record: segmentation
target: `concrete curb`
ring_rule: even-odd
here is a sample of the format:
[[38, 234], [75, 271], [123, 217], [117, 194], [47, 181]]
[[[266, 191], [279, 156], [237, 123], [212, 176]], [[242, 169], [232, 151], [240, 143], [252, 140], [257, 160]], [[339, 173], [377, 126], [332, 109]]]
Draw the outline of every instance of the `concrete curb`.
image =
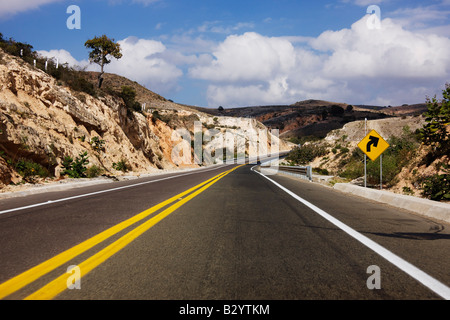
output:
[[0, 193], [0, 199], [5, 199], [10, 198], [21, 197], [29, 195], [42, 193], [47, 192], [61, 191], [70, 189], [102, 184], [114, 182], [112, 179], [91, 179], [87, 181], [76, 182], [70, 181], [66, 181], [58, 183], [51, 183], [47, 185], [35, 185], [23, 190], [19, 191], [14, 191], [10, 192]]
[[22, 190], [7, 192], [0, 192], [0, 200], [5, 199], [18, 197], [22, 197], [34, 194], [57, 191], [62, 191], [71, 189], [103, 184], [110, 183], [117, 181], [126, 181], [140, 179], [140, 178], [155, 177], [166, 174], [179, 173], [184, 173], [208, 168], [212, 168], [216, 166], [220, 166], [222, 164], [215, 164], [205, 167], [180, 169], [176, 170], [165, 169], [157, 172], [147, 173], [139, 173], [139, 175], [127, 175], [112, 177], [85, 178], [75, 179], [65, 179], [58, 182], [51, 182], [47, 184], [40, 184], [30, 185], [26, 188]]
[[450, 223], [450, 204], [438, 202], [426, 199], [418, 198], [411, 196], [397, 194], [387, 191], [371, 189], [358, 186], [346, 183], [335, 183], [334, 189], [372, 200], [388, 204], [393, 206], [411, 211], [418, 214]]

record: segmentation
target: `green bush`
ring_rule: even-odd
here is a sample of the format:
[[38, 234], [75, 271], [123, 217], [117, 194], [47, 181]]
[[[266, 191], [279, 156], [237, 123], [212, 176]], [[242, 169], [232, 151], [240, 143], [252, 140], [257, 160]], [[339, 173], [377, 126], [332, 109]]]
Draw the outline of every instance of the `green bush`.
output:
[[[384, 184], [391, 185], [395, 184], [395, 178], [400, 172], [403, 167], [401, 163], [405, 160], [395, 155], [391, 155], [387, 154], [382, 156], [382, 181]], [[371, 161], [369, 158], [367, 161], [367, 182], [371, 184], [380, 184], [380, 158], [375, 161]]]
[[104, 150], [104, 147], [105, 141], [101, 139], [97, 136], [94, 136], [96, 137], [91, 138], [90, 145], [91, 143], [92, 148], [96, 151]]
[[431, 176], [424, 179], [421, 185], [422, 195], [429, 199], [437, 201], [450, 200], [450, 174], [436, 174]]
[[321, 168], [313, 168], [313, 172], [314, 172], [321, 175], [329, 175], [329, 171], [327, 169]]
[[292, 137], [287, 140], [293, 143], [298, 145], [299, 144], [303, 145], [304, 143], [309, 142], [314, 142], [320, 140], [321, 138], [314, 136], [304, 136], [300, 137]]
[[152, 116], [153, 122], [157, 122], [155, 121], [162, 118], [161, 117], [158, 111], [156, 110], [152, 112]]
[[113, 167], [114, 169], [119, 171], [126, 172], [129, 170], [129, 167], [126, 161], [126, 160], [123, 159], [116, 163], [113, 163]]
[[415, 180], [420, 185], [422, 196], [423, 196], [429, 199], [437, 201], [450, 200], [450, 164], [446, 164], [441, 162], [437, 164], [436, 169], [442, 172], [429, 176], [423, 177], [419, 177]]
[[325, 147], [312, 144], [308, 144], [300, 147], [296, 147], [290, 152], [286, 158], [286, 160], [290, 161], [295, 164], [299, 164], [302, 165], [307, 164], [313, 161], [317, 157], [322, 156], [326, 154], [326, 149]]
[[409, 187], [407, 186], [405, 186], [402, 188], [403, 194], [408, 195], [414, 195], [414, 191]]
[[95, 165], [90, 166], [92, 167], [87, 168], [86, 172], [86, 176], [89, 178], [92, 178], [100, 176], [103, 173], [103, 169]]
[[122, 90], [121, 91], [120, 96], [123, 100], [125, 104], [128, 109], [133, 111], [140, 112], [142, 111], [142, 107], [140, 103], [135, 100], [136, 96], [136, 92], [134, 88], [127, 86], [122, 86]]
[[432, 99], [427, 99], [427, 112], [424, 113], [425, 119], [427, 123], [419, 131], [423, 144], [433, 146], [435, 158], [436, 158], [442, 155], [449, 154], [450, 150], [450, 134], [448, 130], [450, 123], [450, 85], [448, 82], [442, 92], [443, 97], [439, 102], [435, 97]]
[[81, 178], [86, 177], [86, 173], [87, 169], [86, 166], [89, 162], [88, 159], [87, 152], [83, 152], [85, 153], [80, 153], [78, 157], [74, 160], [72, 157], [68, 156], [65, 157], [62, 165], [64, 169], [62, 173], [63, 175], [67, 175], [71, 178]]
[[[427, 123], [419, 131], [419, 136], [424, 144], [433, 147], [427, 157], [427, 162], [431, 163], [435, 160], [450, 153], [450, 134], [448, 129], [450, 124], [450, 85], [448, 82], [442, 92], [443, 97], [439, 102], [435, 97], [432, 99], [427, 99], [427, 112], [424, 113], [425, 119]], [[441, 201], [450, 199], [450, 185], [449, 178], [450, 174], [449, 165], [440, 163], [437, 169], [444, 169], [444, 174], [437, 174], [424, 178], [421, 183], [422, 195], [432, 200]]]
[[30, 180], [29, 178], [33, 177], [34, 176], [38, 176], [42, 178], [48, 177], [50, 175], [47, 169], [45, 168], [41, 165], [32, 161], [24, 159], [19, 159], [14, 166], [16, 171], [26, 180]]
[[364, 174], [364, 163], [362, 162], [357, 161], [353, 161], [348, 164], [345, 167], [339, 174], [341, 177], [353, 180], [363, 176]]
[[172, 120], [175, 120], [175, 116], [173, 114], [172, 116], [167, 114], [161, 114], [156, 110], [152, 112], [152, 119], [153, 123], [156, 123], [156, 120], [159, 120], [167, 124], [168, 125], [170, 124]]
[[86, 79], [79, 75], [77, 71], [71, 70], [69, 70], [62, 76], [60, 78], [56, 77], [57, 79], [61, 79], [64, 80], [67, 85], [73, 90], [83, 92], [95, 97], [96, 93], [94, 85]]

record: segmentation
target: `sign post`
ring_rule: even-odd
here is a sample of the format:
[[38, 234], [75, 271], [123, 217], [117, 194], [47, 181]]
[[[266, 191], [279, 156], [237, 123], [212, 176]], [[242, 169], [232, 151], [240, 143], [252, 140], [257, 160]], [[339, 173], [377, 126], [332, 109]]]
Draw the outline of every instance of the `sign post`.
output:
[[[358, 144], [358, 146], [365, 154], [368, 157], [374, 162], [380, 156], [380, 188], [382, 188], [382, 158], [382, 154], [390, 145], [374, 130], [373, 130], [363, 138]], [[366, 174], [366, 160], [365, 162], [365, 176]], [[366, 186], [366, 176], [365, 178], [365, 188]]]
[[382, 190], [382, 153], [380, 156], [380, 190]]
[[[364, 154], [364, 187], [367, 187], [367, 156], [368, 155]], [[365, 133], [363, 134], [367, 135], [367, 118], [365, 118]]]

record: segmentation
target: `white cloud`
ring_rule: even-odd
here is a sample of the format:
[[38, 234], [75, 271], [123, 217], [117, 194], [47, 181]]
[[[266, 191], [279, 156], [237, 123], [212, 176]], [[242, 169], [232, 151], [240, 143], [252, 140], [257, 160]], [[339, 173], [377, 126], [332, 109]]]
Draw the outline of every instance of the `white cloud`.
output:
[[356, 5], [361, 6], [377, 5], [383, 2], [388, 2], [388, 0], [341, 0], [341, 2], [346, 3], [352, 3]]
[[448, 38], [450, 38], [450, 25], [444, 25], [442, 26], [428, 27], [423, 29], [417, 30], [418, 32], [428, 34], [433, 34], [441, 36]]
[[53, 59], [58, 59], [59, 64], [62, 64], [67, 63], [69, 66], [74, 67], [79, 66], [77, 67], [83, 68], [88, 66], [90, 61], [86, 60], [78, 61], [71, 55], [71, 53], [63, 49], [59, 49], [61, 50], [51, 50], [47, 51], [43, 50], [38, 51], [38, 52], [41, 56], [46, 57], [50, 59], [55, 58]]
[[242, 86], [230, 84], [220, 86], [212, 84], [208, 88], [207, 93], [209, 100], [209, 104], [212, 106], [218, 106], [226, 102], [225, 106], [235, 106], [258, 105], [264, 104], [264, 105], [289, 103], [293, 102], [287, 98], [289, 97], [288, 91], [288, 86], [286, 77], [281, 77], [268, 81], [268, 84], [254, 84]]
[[195, 54], [208, 53], [212, 51], [217, 46], [216, 42], [206, 38], [202, 36], [193, 37], [188, 34], [178, 34], [173, 36], [168, 39], [169, 45], [171, 50], [175, 50], [183, 54]]
[[290, 42], [284, 39], [278, 38], [268, 38], [253, 32], [249, 32], [239, 36], [231, 35], [222, 43], [218, 46], [213, 54], [215, 58], [210, 65], [204, 66], [198, 66], [191, 69], [190, 74], [195, 78], [221, 82], [252, 81], [271, 79], [275, 78], [278, 73], [284, 73], [294, 66], [295, 62], [294, 48]]
[[60, 2], [65, 0], [18, 0], [10, 1], [4, 0], [0, 2], [0, 17], [6, 17], [22, 12], [36, 9], [44, 5], [56, 2]]
[[231, 25], [225, 26], [221, 25], [221, 21], [207, 21], [197, 28], [197, 31], [202, 33], [207, 32], [222, 34], [230, 34], [239, 30], [244, 29], [252, 29], [255, 27], [254, 23], [248, 22], [240, 22], [233, 25]]
[[338, 31], [328, 31], [323, 33], [317, 38], [310, 42], [313, 48], [322, 51], [331, 51], [332, 53], [326, 61], [323, 69], [326, 74], [334, 78], [365, 77], [392, 77], [396, 78], [411, 77], [415, 78], [444, 77], [448, 75], [450, 42], [448, 38], [440, 37], [433, 35], [424, 35], [405, 30], [390, 19], [383, 19], [380, 30], [372, 30], [366, 27], [366, 17], [353, 24], [351, 29], [345, 29]]
[[303, 38], [297, 41], [301, 46], [296, 47], [296, 38], [269, 38], [253, 32], [228, 37], [216, 47], [209, 62], [205, 61], [202, 65], [194, 66], [188, 71], [191, 77], [205, 80], [210, 82], [207, 93], [209, 106], [239, 106], [260, 104], [289, 103], [310, 98], [321, 99], [358, 104], [363, 103], [398, 104], [423, 102], [427, 95], [438, 94], [450, 73], [450, 39], [433, 34], [426, 34], [407, 30], [393, 20], [385, 19], [381, 21], [381, 29], [368, 29], [367, 24], [368, 15], [356, 22], [348, 29], [324, 32], [316, 38]]
[[159, 41], [143, 39], [139, 39], [135, 37], [129, 37], [123, 40], [119, 41], [123, 56], [120, 60], [113, 59], [107, 67], [106, 72], [115, 73], [138, 82], [153, 91], [164, 95], [177, 87], [178, 80], [183, 73], [175, 64], [165, 60], [164, 55], [167, 51], [166, 47]]
[[421, 6], [413, 8], [404, 8], [396, 10], [392, 12], [388, 12], [387, 15], [393, 18], [396, 22], [409, 29], [418, 29], [427, 28], [431, 26], [435, 26], [438, 24], [447, 23], [448, 19], [450, 15], [450, 11], [448, 7], [439, 5], [431, 5], [427, 6]]

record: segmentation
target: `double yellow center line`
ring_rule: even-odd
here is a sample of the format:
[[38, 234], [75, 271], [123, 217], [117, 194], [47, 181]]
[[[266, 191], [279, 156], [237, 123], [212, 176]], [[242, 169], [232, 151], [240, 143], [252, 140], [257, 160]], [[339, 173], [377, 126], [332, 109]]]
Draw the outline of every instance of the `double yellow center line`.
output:
[[[130, 226], [148, 217], [152, 214], [171, 204], [172, 205], [153, 217], [141, 224], [78, 265], [83, 277], [102, 263], [166, 217], [180, 207], [207, 189], [228, 174], [242, 166], [241, 165], [220, 174], [197, 185], [126, 220], [73, 247], [5, 282], [0, 285], [0, 300], [14, 293], [35, 281], [41, 277], [64, 264]], [[52, 299], [62, 292], [67, 288], [68, 273], [65, 273], [30, 295], [25, 298], [32, 300], [43, 300]]]

